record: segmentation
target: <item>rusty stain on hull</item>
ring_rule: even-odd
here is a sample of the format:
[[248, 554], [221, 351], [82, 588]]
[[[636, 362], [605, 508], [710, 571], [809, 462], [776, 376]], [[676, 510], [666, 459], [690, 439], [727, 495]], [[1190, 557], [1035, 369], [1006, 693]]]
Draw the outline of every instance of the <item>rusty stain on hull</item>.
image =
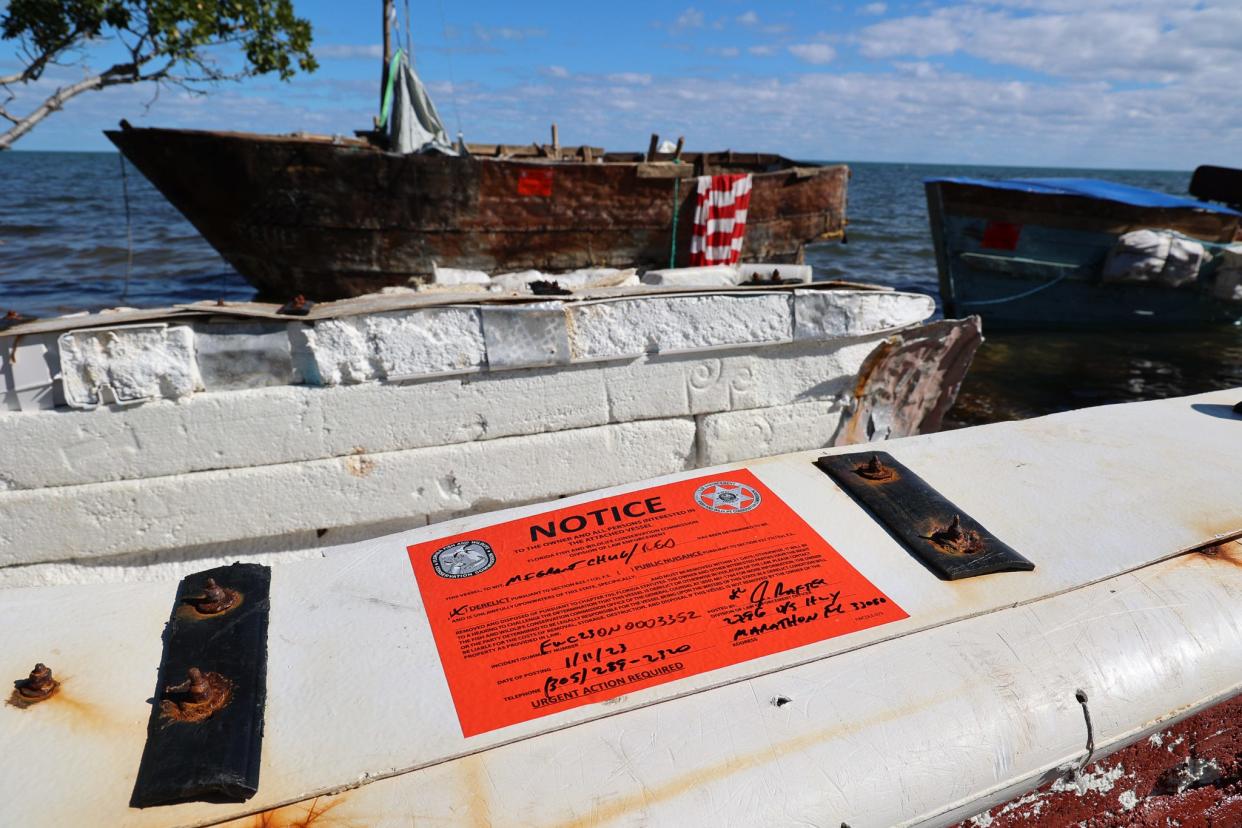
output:
[[1242, 543], [1235, 542], [1213, 544], [1198, 551], [1202, 558], [1212, 562], [1226, 565], [1242, 569]]
[[[554, 271], [597, 266], [667, 266], [676, 211], [678, 264], [687, 264], [695, 203], [693, 182], [650, 174], [649, 167], [706, 174], [747, 171], [754, 175], [744, 256], [755, 261], [800, 262], [804, 244], [843, 236], [848, 170], [845, 166], [805, 167], [776, 155], [731, 153], [684, 154], [685, 165], [642, 164], [640, 155], [604, 154], [600, 162], [388, 153], [356, 140], [338, 143], [293, 136], [255, 136], [223, 132], [129, 128], [106, 135], [230, 263], [264, 294], [284, 298], [299, 292], [319, 301], [355, 295], [430, 277], [432, 264], [492, 271], [531, 269]], [[523, 195], [519, 190], [524, 174], [551, 171], [551, 195]]]
[[[253, 816], [246, 824], [250, 828], [313, 828], [330, 825], [340, 828], [354, 824], [352, 820], [344, 821], [334, 819], [329, 813], [344, 803], [344, 799], [340, 794], [329, 799], [320, 795], [306, 803], [298, 803], [283, 807], [266, 810]], [[227, 824], [240, 827], [244, 824], [239, 821]]]

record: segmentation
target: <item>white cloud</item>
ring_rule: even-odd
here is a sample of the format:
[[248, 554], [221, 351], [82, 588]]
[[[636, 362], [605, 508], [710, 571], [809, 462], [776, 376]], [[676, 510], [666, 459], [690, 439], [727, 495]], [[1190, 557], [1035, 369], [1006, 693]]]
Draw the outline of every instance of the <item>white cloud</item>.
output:
[[313, 46], [313, 52], [318, 60], [372, 59], [381, 59], [383, 55], [381, 44], [323, 44]]
[[757, 25], [759, 22], [759, 16], [753, 10], [749, 10], [736, 18], [736, 22], [741, 25], [749, 27]]
[[646, 73], [626, 72], [614, 73], [606, 75], [606, 79], [614, 83], [628, 84], [633, 85], [649, 85], [652, 81], [652, 76]]
[[831, 62], [834, 58], [836, 53], [832, 46], [825, 43], [807, 43], [787, 46], [789, 52], [802, 61], [814, 65], [822, 65]]
[[[947, 6], [859, 26], [851, 45], [884, 62], [867, 72], [803, 64], [798, 72], [760, 72], [671, 77], [645, 83], [643, 72], [578, 75], [561, 66], [546, 66], [534, 83], [510, 84], [500, 75], [447, 92], [443, 82], [432, 86], [443, 116], [455, 122], [458, 109], [467, 138], [479, 142], [544, 140], [549, 120], [562, 124], [562, 139], [622, 149], [644, 149], [651, 131], [686, 136], [690, 150], [734, 148], [778, 151], [793, 157], [1188, 169], [1203, 161], [1242, 167], [1242, 37], [1242, 1], [1216, 0], [951, 0]], [[135, 123], [274, 132], [349, 133], [370, 123], [376, 109], [374, 80], [333, 80], [325, 69], [286, 85], [267, 78], [213, 89], [206, 98], [187, 98], [170, 89], [143, 115], [152, 90], [121, 87], [76, 98], [17, 145], [19, 149], [109, 149], [98, 130], [113, 126], [122, 115]], [[829, 56], [843, 41], [819, 39], [811, 29], [802, 37], [743, 47], [751, 55]], [[972, 75], [956, 71], [937, 55], [967, 54], [991, 65]], [[58, 77], [32, 93], [50, 90], [72, 72], [58, 69]], [[701, 55], [703, 44], [686, 45]]]
[[547, 33], [545, 29], [535, 28], [487, 27], [476, 25], [473, 29], [474, 36], [482, 41], [487, 42], [494, 40], [520, 41], [532, 38], [539, 38], [546, 37]]
[[705, 51], [709, 54], [720, 57], [731, 59], [740, 56], [740, 49], [736, 47], [708, 47]]
[[1242, 3], [1232, 0], [1120, 0], [967, 0], [923, 14], [885, 20], [862, 29], [855, 38], [862, 55], [874, 58], [916, 58], [963, 53], [997, 64], [1063, 78], [1098, 79], [1127, 83], [1176, 83], [1223, 66], [1242, 64]]
[[880, 16], [886, 13], [888, 7], [885, 2], [872, 2], [860, 7], [857, 11], [858, 14], [866, 16]]
[[704, 27], [705, 22], [705, 17], [703, 12], [691, 7], [680, 14], [669, 27], [670, 31], [675, 32]]
[[893, 64], [895, 69], [899, 72], [907, 74], [917, 78], [923, 79], [934, 78], [939, 74], [938, 68], [933, 64], [926, 61], [918, 61], [904, 62], [898, 61]]

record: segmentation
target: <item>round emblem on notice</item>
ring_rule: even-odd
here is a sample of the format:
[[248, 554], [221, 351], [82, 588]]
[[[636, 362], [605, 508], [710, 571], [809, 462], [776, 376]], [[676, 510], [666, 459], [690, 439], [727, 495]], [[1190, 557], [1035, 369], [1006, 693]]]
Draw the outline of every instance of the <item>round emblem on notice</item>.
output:
[[437, 575], [447, 578], [464, 578], [479, 574], [491, 568], [496, 560], [493, 550], [487, 543], [477, 540], [466, 540], [454, 543], [441, 548], [432, 555], [432, 564]]
[[717, 481], [700, 486], [695, 492], [694, 499], [698, 505], [713, 512], [724, 513], [741, 513], [748, 512], [759, 506], [761, 499], [759, 492], [747, 485], [729, 481]]

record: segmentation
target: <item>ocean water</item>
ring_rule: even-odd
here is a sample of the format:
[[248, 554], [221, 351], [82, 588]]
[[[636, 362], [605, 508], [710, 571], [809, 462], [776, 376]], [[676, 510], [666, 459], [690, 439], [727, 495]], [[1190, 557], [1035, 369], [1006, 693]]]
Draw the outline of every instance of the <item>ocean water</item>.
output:
[[[39, 317], [119, 305], [154, 306], [208, 299], [248, 299], [255, 293], [137, 171], [113, 153], [44, 153], [0, 152], [0, 314], [8, 310]], [[949, 418], [953, 426], [1027, 417], [1089, 405], [1166, 397], [1242, 386], [1242, 329], [1230, 327], [1154, 334], [989, 334]], [[819, 278], [872, 282], [937, 296], [937, 280], [922, 188], [924, 178], [959, 175], [986, 177], [1090, 175], [1185, 195], [1189, 172], [1057, 170], [1029, 168], [851, 163], [848, 242], [812, 246], [807, 255]]]

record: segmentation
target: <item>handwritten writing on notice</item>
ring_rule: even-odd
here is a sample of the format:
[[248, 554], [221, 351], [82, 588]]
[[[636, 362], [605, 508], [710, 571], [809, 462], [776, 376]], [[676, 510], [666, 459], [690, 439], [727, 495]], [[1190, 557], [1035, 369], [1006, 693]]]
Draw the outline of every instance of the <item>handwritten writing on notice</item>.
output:
[[905, 618], [905, 612], [867, 580], [754, 475], [744, 468], [716, 476], [695, 478], [568, 507], [409, 547], [409, 554], [464, 736], [474, 735]]

